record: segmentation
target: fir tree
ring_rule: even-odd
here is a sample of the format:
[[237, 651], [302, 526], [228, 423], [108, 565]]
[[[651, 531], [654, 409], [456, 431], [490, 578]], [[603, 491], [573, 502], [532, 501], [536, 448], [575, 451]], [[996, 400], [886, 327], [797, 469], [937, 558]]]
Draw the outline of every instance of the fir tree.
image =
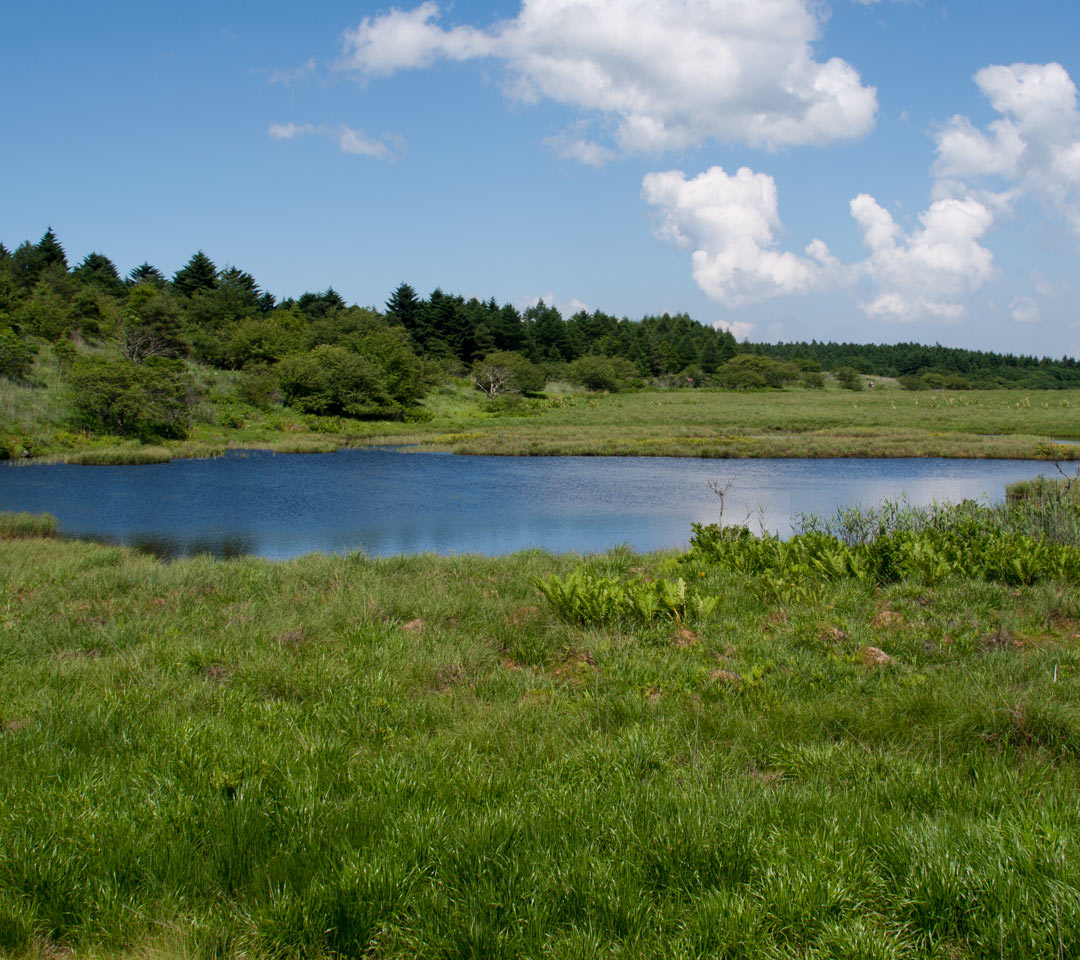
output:
[[198, 291], [215, 289], [218, 281], [218, 272], [216, 266], [204, 252], [199, 250], [191, 258], [186, 265], [175, 274], [172, 282], [175, 289], [184, 296], [190, 297]]
[[127, 282], [132, 285], [136, 285], [140, 283], [149, 283], [158, 287], [163, 287], [168, 283], [167, 279], [161, 271], [156, 267], [146, 262], [132, 269], [127, 278]]
[[67, 272], [68, 266], [66, 255], [56, 235], [50, 226], [37, 245], [37, 249], [41, 271], [52, 265], [59, 265]]

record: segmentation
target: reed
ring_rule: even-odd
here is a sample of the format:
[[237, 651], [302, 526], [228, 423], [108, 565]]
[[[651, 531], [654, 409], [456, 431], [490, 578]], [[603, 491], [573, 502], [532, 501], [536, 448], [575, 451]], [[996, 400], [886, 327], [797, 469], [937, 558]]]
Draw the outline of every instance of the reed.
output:
[[58, 522], [55, 516], [46, 513], [38, 514], [23, 512], [16, 512], [0, 511], [0, 539], [11, 539], [31, 537], [52, 537], [56, 535], [58, 528]]

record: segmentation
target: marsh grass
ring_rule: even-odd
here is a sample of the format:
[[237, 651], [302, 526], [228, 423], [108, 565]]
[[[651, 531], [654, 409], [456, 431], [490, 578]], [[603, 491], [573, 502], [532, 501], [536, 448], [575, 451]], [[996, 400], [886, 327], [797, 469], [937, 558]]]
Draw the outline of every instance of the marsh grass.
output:
[[126, 444], [111, 446], [94, 446], [74, 451], [66, 456], [66, 462], [79, 465], [92, 465], [103, 466], [167, 463], [173, 458], [170, 450], [162, 446], [149, 445]]
[[55, 516], [48, 514], [36, 514], [24, 512], [16, 512], [0, 511], [0, 539], [11, 539], [29, 537], [39, 538], [56, 536], [58, 528], [58, 522]]
[[[1071, 586], [1055, 581], [1022, 587], [957, 577], [878, 584], [840, 577], [787, 596], [762, 588], [762, 581], [693, 558], [619, 550], [586, 558], [531, 551], [500, 559], [313, 555], [284, 563], [197, 557], [163, 565], [121, 548], [46, 539], [14, 539], [0, 555], [0, 955], [17, 958], [94, 957], [470, 957], [1037, 958], [1080, 955], [1080, 700], [1080, 607]], [[683, 620], [618, 616], [600, 626], [558, 618], [535, 583], [581, 570], [596, 582], [685, 582], [714, 603]]]
[[270, 449], [276, 454], [303, 454], [326, 453], [334, 452], [340, 448], [340, 444], [328, 439], [308, 438], [292, 438], [276, 442], [270, 445]]

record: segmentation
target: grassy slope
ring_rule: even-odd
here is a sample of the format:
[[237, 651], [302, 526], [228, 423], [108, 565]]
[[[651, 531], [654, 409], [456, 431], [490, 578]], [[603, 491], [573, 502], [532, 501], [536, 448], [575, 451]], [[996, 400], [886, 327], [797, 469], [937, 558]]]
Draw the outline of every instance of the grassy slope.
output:
[[[458, 957], [1035, 958], [1080, 954], [1080, 705], [1080, 601], [1058, 586], [1017, 589], [960, 581], [875, 588], [850, 582], [826, 585], [810, 600], [778, 605], [746, 581], [705, 567], [680, 570], [720, 599], [715, 611], [689, 635], [666, 628], [594, 631], [569, 626], [551, 617], [530, 580], [574, 567], [577, 559], [532, 552], [508, 558], [311, 556], [287, 563], [193, 559], [165, 566], [119, 548], [24, 538], [3, 543], [0, 574], [0, 955], [55, 957], [63, 945], [99, 957], [305, 956]], [[673, 558], [619, 551], [587, 561], [597, 573], [670, 573]], [[885, 650], [893, 663], [873, 667], [868, 645]]]
[[234, 400], [236, 374], [192, 367], [203, 394], [190, 440], [145, 448], [106, 437], [90, 437], [65, 430], [61, 380], [47, 350], [40, 359], [30, 388], [0, 380], [0, 438], [19, 457], [24, 449], [33, 456], [88, 462], [146, 462], [174, 456], [209, 456], [233, 446], [309, 451], [334, 449], [337, 445], [387, 442], [425, 445], [473, 454], [560, 454], [677, 455], [725, 457], [926, 456], [1080, 459], [1080, 448], [1047, 444], [1050, 438], [1079, 438], [1076, 394], [1062, 391], [907, 392], [880, 380], [877, 390], [855, 393], [841, 389], [744, 392], [682, 390], [613, 395], [553, 394], [549, 399], [525, 401], [501, 416], [491, 413], [483, 396], [462, 382], [443, 386], [423, 403], [434, 419], [427, 423], [364, 423], [327, 418], [304, 418], [283, 407], [263, 412]]

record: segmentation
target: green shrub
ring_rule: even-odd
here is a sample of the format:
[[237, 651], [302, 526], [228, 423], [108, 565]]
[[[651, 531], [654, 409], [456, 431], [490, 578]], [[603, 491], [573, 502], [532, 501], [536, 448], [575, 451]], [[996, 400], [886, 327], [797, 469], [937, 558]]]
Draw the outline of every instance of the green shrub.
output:
[[32, 367], [37, 351], [36, 347], [31, 343], [18, 337], [10, 328], [0, 328], [0, 376], [13, 381], [20, 381], [25, 379]]
[[180, 361], [154, 357], [139, 365], [127, 360], [115, 361], [97, 357], [84, 357], [75, 362], [67, 379], [67, 394], [72, 425], [78, 429], [148, 440], [153, 438], [182, 439], [188, 435], [192, 419], [191, 411], [195, 399], [193, 382]]

